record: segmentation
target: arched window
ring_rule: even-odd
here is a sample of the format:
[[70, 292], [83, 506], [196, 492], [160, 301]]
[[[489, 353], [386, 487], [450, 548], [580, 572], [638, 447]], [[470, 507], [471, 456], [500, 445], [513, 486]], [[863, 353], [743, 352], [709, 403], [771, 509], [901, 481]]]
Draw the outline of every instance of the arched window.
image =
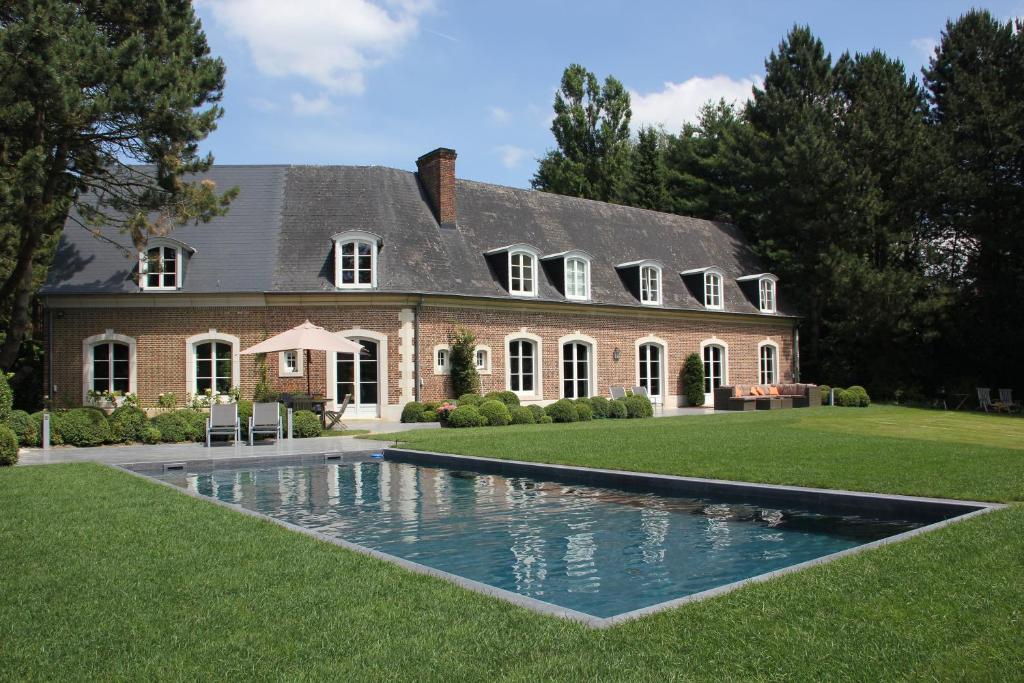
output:
[[565, 294], [567, 299], [580, 300], [588, 300], [590, 296], [590, 270], [589, 261], [581, 256], [573, 256], [565, 259]]
[[726, 382], [727, 370], [727, 351], [723, 344], [717, 343], [707, 343], [703, 348], [702, 353], [703, 357], [705, 381], [704, 392], [707, 400], [715, 389], [721, 386]]
[[704, 303], [707, 309], [722, 309], [722, 277], [719, 273], [712, 271], [707, 271], [704, 277]]
[[92, 345], [92, 383], [91, 390], [97, 392], [118, 392], [122, 394], [130, 393], [130, 348], [128, 344], [116, 341], [103, 341]]
[[593, 357], [592, 348], [590, 344], [580, 341], [572, 341], [562, 344], [562, 397], [567, 398], [584, 398], [591, 396], [591, 384]]
[[147, 249], [140, 259], [140, 285], [145, 290], [174, 290], [180, 287], [182, 264], [182, 252], [180, 247], [165, 245], [156, 245]]
[[491, 374], [491, 356], [490, 347], [479, 345], [475, 347], [474, 354], [474, 361], [477, 372], [481, 374]]
[[768, 277], [759, 279], [759, 307], [761, 312], [768, 313], [774, 313], [776, 310], [776, 283], [774, 279]]
[[648, 305], [660, 305], [662, 299], [661, 292], [661, 271], [659, 267], [654, 265], [645, 265], [640, 268], [640, 283], [641, 303]]
[[335, 255], [335, 287], [343, 289], [361, 289], [377, 287], [377, 255], [380, 238], [375, 235], [359, 231], [351, 231], [333, 236]]
[[206, 341], [194, 345], [195, 377], [195, 383], [196, 393], [205, 393], [208, 389], [219, 394], [228, 392], [234, 384], [234, 379], [232, 371], [232, 353], [233, 349], [230, 343], [219, 341]]
[[760, 345], [759, 354], [759, 383], [763, 385], [776, 384], [778, 381], [778, 350], [776, 345], [765, 342]]
[[523, 250], [509, 251], [509, 294], [524, 296], [537, 296], [537, 278], [536, 257], [533, 253]]
[[520, 395], [532, 395], [538, 393], [538, 346], [533, 340], [519, 338], [508, 341], [508, 389]]
[[661, 403], [664, 399], [664, 369], [667, 355], [665, 343], [656, 337], [647, 337], [637, 341], [636, 353], [637, 361], [637, 384], [646, 388], [653, 403]]

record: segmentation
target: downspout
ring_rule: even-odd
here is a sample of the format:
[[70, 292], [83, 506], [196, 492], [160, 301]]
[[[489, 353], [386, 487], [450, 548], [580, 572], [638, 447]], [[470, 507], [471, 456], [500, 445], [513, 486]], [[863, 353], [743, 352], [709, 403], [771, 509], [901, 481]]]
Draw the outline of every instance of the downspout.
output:
[[414, 400], [418, 403], [420, 400], [420, 331], [419, 327], [420, 313], [423, 301], [423, 297], [421, 294], [419, 300], [414, 309]]
[[53, 313], [49, 306], [45, 306], [45, 312], [47, 332], [46, 347], [46, 390], [44, 396], [44, 405], [47, 409], [51, 408], [49, 399], [53, 391], [53, 356], [52, 352], [53, 338]]
[[800, 362], [799, 339], [799, 331], [798, 326], [794, 326], [793, 331], [793, 376], [794, 383], [800, 383]]

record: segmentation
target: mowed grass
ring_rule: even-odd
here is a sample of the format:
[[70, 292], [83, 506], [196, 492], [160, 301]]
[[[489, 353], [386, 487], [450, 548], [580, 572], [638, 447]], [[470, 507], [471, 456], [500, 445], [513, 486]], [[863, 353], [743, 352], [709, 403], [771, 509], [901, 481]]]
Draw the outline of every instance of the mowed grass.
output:
[[365, 437], [393, 441], [415, 449], [583, 466], [758, 482], [991, 501], [1024, 501], [1024, 420], [1017, 417], [931, 411], [877, 405], [868, 409], [824, 408], [754, 413], [734, 413], [641, 420], [605, 420], [564, 425], [532, 425], [498, 428], [423, 430]]
[[[760, 680], [1019, 680], [1024, 669], [1024, 505], [1016, 505], [901, 542], [603, 631], [540, 615], [320, 542], [99, 464], [7, 468], [0, 475], [0, 680], [394, 680], [427, 681]], [[939, 489], [953, 497], [1020, 500], [1020, 450], [871, 434], [891, 415], [914, 422], [930, 414], [881, 408], [570, 425], [526, 428], [408, 433], [401, 438], [430, 437], [493, 456], [507, 451], [517, 457], [576, 459], [578, 464], [693, 474], [694, 467], [772, 477], [772, 466], [783, 468], [788, 483], [854, 488], [853, 482], [875, 482], [879, 489], [918, 494], [932, 476], [943, 478]], [[737, 456], [736, 447], [756, 447], [761, 461]], [[960, 454], [960, 474], [943, 473]], [[1016, 485], [999, 485], [997, 479], [1017, 476]], [[986, 475], [990, 467], [1002, 468], [997, 478]], [[673, 455], [664, 444], [682, 444]]]

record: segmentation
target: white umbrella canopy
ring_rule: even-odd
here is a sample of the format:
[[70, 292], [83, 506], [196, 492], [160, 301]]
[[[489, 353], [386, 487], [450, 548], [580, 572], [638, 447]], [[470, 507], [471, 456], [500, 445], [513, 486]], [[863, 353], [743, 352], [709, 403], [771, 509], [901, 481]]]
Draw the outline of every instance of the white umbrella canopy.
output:
[[360, 353], [363, 349], [361, 344], [331, 332], [314, 324], [307, 320], [302, 324], [241, 351], [240, 354], [254, 354], [296, 350], [318, 350], [341, 353]]
[[[308, 368], [308, 355], [310, 350], [314, 350], [330, 352], [359, 354], [364, 350], [361, 344], [331, 332], [306, 320], [303, 324], [279, 334], [239, 352], [243, 354], [255, 354], [297, 350], [303, 350], [306, 354]], [[310, 373], [306, 371], [307, 393], [310, 393]]]

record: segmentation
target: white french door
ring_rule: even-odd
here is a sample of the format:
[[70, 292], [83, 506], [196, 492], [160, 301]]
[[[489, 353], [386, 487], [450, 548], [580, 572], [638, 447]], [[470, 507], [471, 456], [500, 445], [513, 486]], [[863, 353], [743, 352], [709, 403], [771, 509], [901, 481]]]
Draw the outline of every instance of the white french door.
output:
[[722, 385], [725, 381], [725, 349], [721, 346], [714, 344], [709, 344], [703, 348], [705, 406], [714, 406], [714, 390]]
[[652, 403], [661, 403], [663, 399], [663, 376], [662, 372], [663, 352], [661, 345], [651, 343], [645, 343], [640, 346], [638, 352], [638, 384], [647, 388]]
[[336, 381], [335, 404], [340, 405], [346, 394], [351, 394], [352, 398], [345, 416], [369, 418], [376, 418], [380, 415], [379, 343], [373, 340], [361, 338], [352, 338], [363, 346], [365, 351], [357, 357], [353, 354], [336, 354]]

